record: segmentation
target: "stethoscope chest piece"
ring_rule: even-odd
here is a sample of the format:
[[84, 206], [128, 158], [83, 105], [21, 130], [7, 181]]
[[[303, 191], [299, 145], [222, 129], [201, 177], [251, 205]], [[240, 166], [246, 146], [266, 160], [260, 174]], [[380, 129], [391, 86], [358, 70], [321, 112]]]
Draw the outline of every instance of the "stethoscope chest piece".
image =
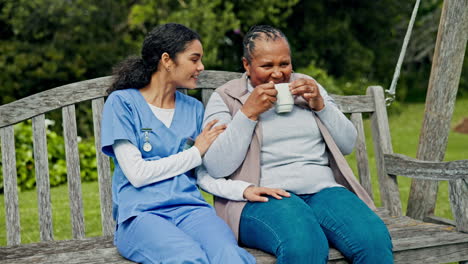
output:
[[143, 145], [143, 150], [146, 152], [150, 152], [152, 150], [152, 146], [149, 142], [145, 142]]

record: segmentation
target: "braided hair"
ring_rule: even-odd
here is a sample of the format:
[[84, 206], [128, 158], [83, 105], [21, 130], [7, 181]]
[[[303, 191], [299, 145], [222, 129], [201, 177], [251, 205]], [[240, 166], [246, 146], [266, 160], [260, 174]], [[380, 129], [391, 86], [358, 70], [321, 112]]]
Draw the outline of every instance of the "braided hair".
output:
[[175, 60], [178, 53], [182, 52], [186, 49], [188, 44], [194, 40], [200, 40], [200, 36], [194, 31], [181, 24], [171, 23], [167, 23], [156, 27], [147, 34], [143, 42], [141, 53], [141, 57], [133, 56], [126, 59], [118, 64], [113, 70], [114, 79], [112, 84], [107, 91], [108, 94], [116, 90], [131, 88], [135, 88], [140, 89], [150, 83], [151, 77], [158, 69], [159, 62], [163, 53], [168, 53], [171, 59]]
[[253, 52], [254, 54], [256, 40], [271, 40], [275, 41], [279, 38], [283, 38], [288, 42], [286, 37], [282, 31], [278, 29], [268, 25], [256, 25], [251, 27], [244, 37], [243, 42], [243, 55], [250, 64], [251, 62]]

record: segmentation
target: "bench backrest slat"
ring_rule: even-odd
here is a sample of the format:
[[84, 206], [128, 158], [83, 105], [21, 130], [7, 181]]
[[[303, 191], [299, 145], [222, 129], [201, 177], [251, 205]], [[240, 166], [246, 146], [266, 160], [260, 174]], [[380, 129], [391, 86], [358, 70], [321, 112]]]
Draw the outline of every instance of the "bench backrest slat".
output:
[[385, 98], [381, 87], [372, 86], [367, 89], [367, 94], [372, 95], [374, 99], [375, 107], [375, 111], [371, 115], [371, 124], [374, 149], [374, 153], [377, 165], [377, 171], [379, 180], [380, 194], [384, 207], [390, 211], [391, 215], [400, 216], [402, 213], [400, 197], [400, 193], [398, 188], [396, 176], [391, 176], [387, 174], [384, 161], [384, 154], [393, 153], [393, 152], [387, 115]]
[[110, 162], [109, 157], [102, 153], [101, 148], [101, 125], [102, 115], [104, 103], [104, 98], [92, 99], [92, 107], [95, 142], [99, 188], [100, 195], [101, 217], [102, 229], [103, 235], [112, 235], [115, 229], [112, 214], [112, 196], [111, 191], [112, 191]]
[[209, 99], [214, 91], [214, 89], [203, 89], [202, 92], [202, 102], [205, 107], [206, 107], [207, 103], [208, 103]]
[[40, 235], [41, 241], [46, 241], [53, 240], [52, 213], [50, 191], [49, 169], [46, 133], [45, 119], [45, 115], [42, 114], [32, 118], [33, 136], [34, 158], [36, 181], [36, 185], [38, 201], [38, 207], [40, 230]]
[[368, 159], [368, 155], [365, 138], [364, 128], [362, 116], [362, 113], [352, 113], [350, 118], [352, 122], [356, 128], [357, 132], [357, 139], [355, 147], [356, 159], [358, 161], [357, 164], [358, 173], [360, 177], [359, 178], [361, 184], [370, 196], [374, 200], [372, 188], [370, 171]]
[[335, 95], [331, 95], [337, 104], [339, 109], [344, 113], [353, 113], [374, 112], [375, 110], [375, 103], [372, 96], [364, 95], [345, 96]]
[[7, 234], [7, 245], [18, 245], [21, 243], [20, 230], [20, 221], [18, 197], [17, 182], [17, 175], [16, 164], [14, 130], [13, 126], [9, 126], [0, 128], [0, 132], [2, 155], [3, 178], [4, 182], [4, 193]]
[[67, 170], [67, 178], [68, 182], [72, 229], [72, 234], [73, 238], [85, 238], [83, 205], [81, 188], [80, 165], [77, 137], [77, 131], [75, 109], [75, 105], [70, 105], [62, 108], [63, 123], [65, 147]]
[[0, 120], [0, 128], [4, 126], [21, 122], [21, 121], [29, 119], [37, 115], [51, 111], [68, 105], [91, 100], [92, 99], [104, 96], [107, 89], [111, 82], [111, 76], [103, 77], [79, 82], [70, 84], [47, 90], [13, 102], [5, 105], [0, 106], [1, 111]]

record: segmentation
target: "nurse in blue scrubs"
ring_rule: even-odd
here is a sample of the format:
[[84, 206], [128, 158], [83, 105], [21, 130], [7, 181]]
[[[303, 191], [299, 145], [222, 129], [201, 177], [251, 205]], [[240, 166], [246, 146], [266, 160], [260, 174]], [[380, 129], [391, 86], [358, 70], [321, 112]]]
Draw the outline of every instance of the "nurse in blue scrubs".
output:
[[155, 27], [145, 38], [140, 57], [129, 58], [121, 63], [115, 70], [115, 79], [108, 91], [109, 96], [105, 104], [102, 123], [102, 151], [114, 159], [115, 166], [112, 185], [113, 196], [113, 214], [116, 222], [115, 243], [120, 254], [126, 258], [139, 263], [255, 263], [255, 259], [246, 251], [238, 246], [231, 230], [216, 214], [214, 210], [203, 198], [197, 188], [194, 168], [200, 165], [202, 157], [216, 137], [224, 130], [225, 126], [214, 127], [215, 121], [202, 128], [203, 114], [203, 105], [197, 100], [175, 90], [180, 87], [191, 89], [196, 88], [197, 78], [204, 68], [202, 61], [203, 51], [199, 35], [183, 25], [171, 23]]

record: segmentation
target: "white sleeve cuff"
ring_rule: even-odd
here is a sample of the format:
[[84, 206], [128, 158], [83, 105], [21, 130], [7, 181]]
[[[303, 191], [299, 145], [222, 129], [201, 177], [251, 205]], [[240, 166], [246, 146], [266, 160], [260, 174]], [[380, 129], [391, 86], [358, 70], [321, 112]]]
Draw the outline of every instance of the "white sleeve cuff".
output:
[[206, 170], [204, 166], [197, 167], [197, 182], [200, 187], [204, 190], [216, 196], [224, 198], [229, 200], [240, 201], [245, 201], [243, 194], [246, 188], [254, 184], [252, 184], [244, 181], [227, 179], [225, 178], [214, 178], [209, 175]]

